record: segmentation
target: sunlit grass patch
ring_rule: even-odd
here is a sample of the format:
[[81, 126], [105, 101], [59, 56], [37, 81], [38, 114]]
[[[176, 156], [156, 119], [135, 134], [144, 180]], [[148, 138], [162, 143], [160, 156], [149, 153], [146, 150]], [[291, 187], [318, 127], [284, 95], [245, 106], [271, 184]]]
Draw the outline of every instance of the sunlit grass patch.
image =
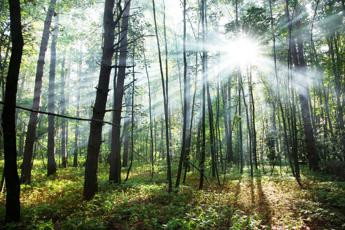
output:
[[[108, 166], [100, 163], [99, 176], [99, 188], [98, 193], [94, 199], [88, 202], [82, 200], [83, 181], [84, 171], [83, 167], [62, 169], [58, 168], [57, 174], [52, 177], [46, 177], [44, 168], [39, 167], [33, 171], [33, 180], [31, 185], [22, 185], [21, 195], [22, 207], [22, 220], [21, 227], [25, 229], [109, 229], [124, 228], [135, 229], [140, 228], [149, 229], [272, 229], [281, 227], [300, 229], [322, 225], [330, 227], [341, 226], [344, 221], [344, 208], [345, 186], [343, 182], [332, 181], [328, 178], [306, 173], [301, 176], [305, 188], [300, 189], [294, 178], [286, 173], [279, 175], [261, 174], [257, 172], [253, 178], [249, 176], [247, 168], [242, 175], [238, 173], [238, 169], [234, 168], [225, 175], [221, 175], [222, 186], [218, 186], [215, 179], [209, 177], [204, 190], [198, 190], [199, 172], [188, 172], [186, 184], [182, 184], [178, 192], [167, 193], [166, 180], [166, 174], [157, 167], [152, 180], [149, 165], [133, 168], [128, 181], [124, 181], [119, 185], [108, 182]], [[4, 193], [0, 197], [0, 219], [4, 218]], [[124, 167], [121, 178], [125, 178], [127, 172]]]

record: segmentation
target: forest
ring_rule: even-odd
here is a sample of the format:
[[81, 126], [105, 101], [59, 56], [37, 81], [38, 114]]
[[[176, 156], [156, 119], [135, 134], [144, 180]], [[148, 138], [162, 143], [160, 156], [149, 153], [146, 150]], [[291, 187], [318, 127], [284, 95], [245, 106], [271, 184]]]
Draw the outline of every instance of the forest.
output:
[[345, 229], [345, 0], [74, 0], [0, 0], [0, 229], [271, 229]]

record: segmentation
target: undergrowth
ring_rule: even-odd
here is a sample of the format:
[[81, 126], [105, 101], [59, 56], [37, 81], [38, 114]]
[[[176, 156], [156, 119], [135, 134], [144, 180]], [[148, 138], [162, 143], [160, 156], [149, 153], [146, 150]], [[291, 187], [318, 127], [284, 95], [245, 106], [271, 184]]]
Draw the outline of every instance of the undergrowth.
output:
[[[151, 179], [149, 166], [139, 166], [134, 168], [128, 181], [118, 185], [107, 182], [108, 166], [101, 165], [99, 175], [99, 192], [92, 201], [86, 202], [82, 200], [83, 178], [84, 173], [83, 167], [63, 169], [59, 168], [56, 176], [46, 178], [45, 169], [40, 165], [35, 165], [32, 184], [21, 187], [22, 216], [20, 225], [5, 225], [3, 221], [5, 212], [4, 206], [5, 200], [5, 194], [0, 195], [0, 229], [120, 229], [309, 229], [345, 229], [345, 183], [321, 174], [313, 174], [305, 170], [302, 178], [304, 189], [299, 188], [294, 179], [286, 173], [281, 174], [277, 171], [273, 175], [256, 173], [255, 178], [249, 178], [247, 171], [241, 176], [236, 168], [230, 171], [225, 177], [221, 176], [223, 184], [219, 187], [215, 180], [210, 179], [203, 190], [198, 190], [198, 180], [199, 176], [197, 171], [188, 173], [186, 184], [181, 186], [179, 192], [175, 191], [170, 194], [166, 192], [166, 185], [164, 167], [157, 168], [153, 179]], [[124, 169], [122, 178], [126, 178]]]

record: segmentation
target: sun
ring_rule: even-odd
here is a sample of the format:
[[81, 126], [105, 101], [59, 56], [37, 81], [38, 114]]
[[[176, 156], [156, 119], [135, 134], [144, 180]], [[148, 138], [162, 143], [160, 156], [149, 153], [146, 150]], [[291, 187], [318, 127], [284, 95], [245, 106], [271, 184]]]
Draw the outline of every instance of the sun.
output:
[[244, 34], [239, 34], [241, 35], [234, 36], [226, 41], [224, 45], [221, 49], [221, 51], [224, 55], [227, 61], [230, 64], [241, 68], [246, 67], [257, 65], [262, 57], [261, 47], [258, 41]]

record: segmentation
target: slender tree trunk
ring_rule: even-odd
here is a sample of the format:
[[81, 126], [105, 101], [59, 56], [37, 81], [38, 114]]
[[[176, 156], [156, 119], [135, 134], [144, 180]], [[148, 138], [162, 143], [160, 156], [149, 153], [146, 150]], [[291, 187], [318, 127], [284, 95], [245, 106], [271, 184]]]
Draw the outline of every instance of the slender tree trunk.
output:
[[[275, 83], [277, 87], [277, 96], [276, 100], [278, 101], [279, 106], [281, 106], [280, 93], [279, 83], [278, 76], [277, 62], [276, 45], [276, 38], [274, 25], [274, 21], [272, 5], [272, 0], [269, 0], [270, 21], [270, 25], [271, 29], [273, 46], [272, 47], [273, 55], [274, 67], [275, 79]], [[277, 109], [273, 101], [273, 111], [272, 116], [273, 120], [272, 127], [273, 134], [271, 138], [272, 140], [271, 152], [275, 159], [276, 155], [279, 151], [277, 151], [278, 149], [278, 141], [277, 143], [278, 138], [276, 136], [277, 131], [276, 124], [276, 115], [277, 113], [279, 117], [279, 109]], [[273, 172], [275, 161], [272, 168], [272, 172]], [[264, 164], [263, 167], [264, 169]]]
[[5, 163], [4, 170], [6, 185], [6, 206], [5, 222], [18, 222], [20, 218], [20, 183], [17, 168], [16, 136], [15, 123], [16, 99], [18, 81], [24, 42], [23, 44], [21, 17], [20, 0], [9, 0], [10, 16], [10, 27], [12, 46], [11, 55], [6, 82], [6, 87], [2, 117], [2, 126], [4, 134], [4, 157]]
[[[76, 116], [79, 117], [80, 115], [80, 85], [79, 83], [81, 79], [82, 69], [82, 65], [83, 53], [81, 52], [80, 51], [79, 62], [77, 84], [77, 101], [76, 112]], [[74, 144], [73, 163], [73, 167], [77, 167], [78, 166], [78, 162], [79, 144], [80, 140], [79, 139], [79, 121], [76, 121], [75, 126], [75, 139]]]
[[[125, 181], [127, 181], [129, 177], [129, 174], [133, 165], [134, 153], [134, 131], [135, 119], [134, 115], [135, 97], [135, 72], [134, 65], [133, 66], [133, 70], [132, 72], [133, 76], [131, 102], [131, 150], [130, 165], [129, 165]], [[134, 64], [135, 57], [135, 46], [133, 49], [133, 62]], [[145, 141], [144, 143], [146, 143]]]
[[212, 177], [217, 177], [218, 182], [220, 185], [219, 176], [217, 170], [216, 151], [216, 143], [214, 130], [215, 130], [214, 124], [212, 100], [211, 99], [209, 85], [207, 77], [207, 74], [206, 77], [206, 86], [207, 98], [208, 110], [209, 126], [211, 151], [211, 163], [212, 173]]
[[229, 82], [221, 89], [222, 93], [223, 100], [223, 117], [225, 132], [226, 144], [227, 150], [226, 159], [228, 163], [232, 162], [233, 160], [232, 140], [232, 134], [231, 115], [231, 78], [229, 78]]
[[150, 81], [149, 74], [147, 66], [147, 62], [146, 58], [145, 51], [143, 52], [144, 58], [144, 62], [146, 74], [148, 86], [149, 100], [149, 122], [150, 140], [150, 153], [151, 171], [151, 179], [153, 179], [154, 169], [154, 144], [153, 131], [153, 127], [152, 108], [152, 101], [151, 90], [151, 86]]
[[[168, 126], [166, 126], [167, 131], [168, 129], [169, 139], [169, 162], [171, 162], [174, 154], [173, 149], [172, 131], [170, 127], [171, 127], [171, 113], [169, 105], [169, 74], [168, 55], [168, 45], [167, 38], [166, 19], [166, 9], [165, 0], [163, 0], [163, 35], [164, 39], [165, 55], [165, 80], [166, 100], [166, 105], [168, 113]], [[171, 180], [171, 188], [172, 186], [172, 178]], [[170, 166], [167, 167], [171, 167], [171, 164], [172, 163], [169, 163]], [[169, 177], [167, 181], [170, 181]]]
[[253, 91], [252, 71], [250, 68], [249, 75], [249, 86], [250, 104], [251, 115], [252, 137], [252, 150], [253, 162], [256, 170], [257, 168], [258, 170], [257, 153], [257, 142], [256, 137], [257, 139], [256, 127], [255, 120], [256, 116], [255, 111], [255, 105]]
[[131, 100], [130, 93], [127, 93], [125, 98], [126, 112], [126, 116], [128, 116], [124, 119], [123, 136], [123, 156], [122, 165], [123, 167], [127, 167], [128, 166], [129, 148], [130, 141], [129, 132], [130, 121], [129, 117], [131, 114], [131, 109], [130, 111], [131, 104]]
[[103, 23], [104, 29], [104, 37], [102, 59], [99, 80], [97, 90], [95, 105], [94, 105], [92, 117], [93, 121], [91, 122], [89, 139], [88, 143], [87, 156], [85, 168], [85, 175], [83, 196], [85, 200], [89, 200], [93, 198], [98, 188], [97, 182], [98, 160], [102, 138], [102, 129], [103, 123], [99, 122], [104, 120], [106, 103], [108, 94], [112, 60], [114, 52], [114, 34], [115, 24], [113, 15], [113, 11], [115, 3], [115, 0], [106, 0], [105, 2]]
[[253, 137], [252, 132], [251, 119], [249, 113], [249, 109], [246, 100], [244, 92], [242, 80], [240, 86], [241, 87], [243, 102], [245, 110], [247, 123], [247, 127], [249, 140], [249, 149], [248, 154], [249, 152], [250, 170], [250, 174], [252, 178], [253, 176], [253, 164], [252, 145], [253, 141], [252, 139]]
[[[66, 120], [62, 118], [61, 123], [61, 166], [64, 168], [68, 167], [67, 166], [67, 154], [66, 145], [67, 147], [66, 138], [66, 130], [67, 132], [66, 124]], [[65, 70], [65, 57], [63, 57], [61, 69], [61, 103], [60, 101], [61, 107], [61, 113], [63, 116], [66, 112], [66, 103], [65, 90], [64, 90], [66, 85]]]
[[[56, 0], [50, 0], [49, 8], [45, 19], [43, 32], [41, 42], [38, 61], [37, 64], [35, 81], [34, 92], [34, 97], [32, 106], [32, 110], [35, 111], [39, 110], [40, 101], [42, 88], [42, 81], [45, 61], [44, 61], [49, 39], [50, 33], [50, 28], [56, 2]], [[31, 112], [27, 130], [25, 145], [24, 150], [24, 157], [22, 167], [21, 178], [21, 182], [28, 185], [31, 181], [31, 174], [33, 153], [33, 149], [34, 143], [36, 139], [37, 117], [37, 113]]]
[[126, 71], [128, 48], [128, 38], [127, 38], [129, 26], [130, 9], [131, 5], [131, 0], [126, 0], [124, 4], [124, 9], [122, 17], [122, 22], [120, 35], [119, 62], [119, 66], [115, 94], [116, 92], [114, 104], [113, 119], [114, 126], [112, 132], [112, 142], [111, 151], [110, 164], [109, 181], [116, 183], [121, 183], [121, 142], [120, 138], [121, 130], [121, 118], [122, 106], [124, 91], [124, 84], [126, 75]]
[[243, 171], [244, 164], [243, 159], [243, 138], [242, 121], [242, 110], [241, 93], [242, 82], [241, 77], [242, 79], [241, 73], [238, 72], [238, 105], [239, 121], [239, 151], [240, 157], [239, 161], [240, 165], [240, 172], [242, 175]]
[[[55, 91], [56, 61], [56, 49], [58, 34], [58, 15], [55, 16], [55, 21], [54, 30], [52, 35], [51, 52], [50, 70], [49, 74], [48, 105], [48, 111], [51, 113], [55, 113]], [[48, 176], [52, 175], [56, 173], [55, 150], [55, 117], [53, 116], [48, 116], [48, 150], [47, 154], [48, 158], [47, 169], [47, 174]]]
[[182, 144], [181, 153], [179, 162], [178, 169], [176, 184], [176, 188], [178, 188], [179, 187], [182, 170], [183, 164], [186, 164], [186, 157], [189, 153], [190, 149], [190, 141], [191, 137], [190, 130], [190, 84], [189, 79], [187, 76], [188, 67], [187, 63], [186, 40], [186, 32], [187, 34], [186, 25], [186, 0], [184, 0], [183, 3], [183, 59], [184, 67], [183, 84], [184, 88], [183, 93], [184, 97], [183, 98], [183, 123]]
[[165, 129], [166, 143], [166, 150], [167, 172], [168, 188], [168, 192], [172, 192], [172, 181], [171, 166], [170, 145], [169, 124], [169, 110], [168, 101], [167, 96], [168, 98], [166, 84], [168, 79], [164, 79], [163, 67], [161, 54], [161, 50], [158, 32], [156, 13], [155, 0], [152, 0], [153, 10], [154, 19], [155, 31], [156, 39], [157, 43], [158, 53], [160, 68], [162, 87], [163, 94], [164, 110]]
[[[202, 119], [201, 123], [202, 129], [202, 134], [201, 153], [199, 167], [200, 168], [200, 172], [199, 189], [203, 189], [205, 170], [205, 162], [206, 140], [206, 88], [206, 81], [205, 77], [207, 73], [207, 53], [204, 49], [202, 55]], [[200, 8], [201, 14], [202, 36], [203, 45], [205, 44], [206, 36], [206, 0], [202, 0], [201, 3], [201, 10]]]

